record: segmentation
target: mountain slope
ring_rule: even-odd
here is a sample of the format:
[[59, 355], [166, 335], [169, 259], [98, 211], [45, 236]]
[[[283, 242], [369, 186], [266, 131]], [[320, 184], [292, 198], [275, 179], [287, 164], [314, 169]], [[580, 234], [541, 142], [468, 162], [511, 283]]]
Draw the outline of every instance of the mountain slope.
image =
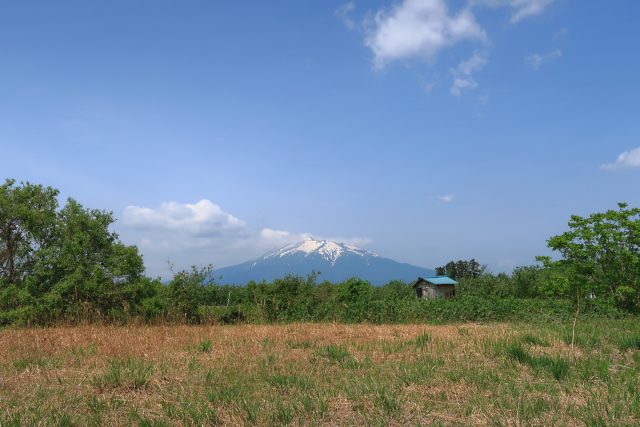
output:
[[305, 241], [285, 246], [277, 251], [254, 260], [214, 271], [213, 278], [216, 283], [223, 284], [244, 284], [251, 280], [258, 281], [265, 280], [269, 281], [290, 274], [305, 276], [313, 271], [320, 272], [319, 281], [340, 282], [352, 277], [357, 277], [368, 281], [376, 285], [381, 285], [393, 280], [413, 281], [419, 276], [428, 276], [434, 274], [434, 270], [397, 262], [390, 259], [381, 257], [370, 251], [351, 245], [324, 240], [306, 239]]

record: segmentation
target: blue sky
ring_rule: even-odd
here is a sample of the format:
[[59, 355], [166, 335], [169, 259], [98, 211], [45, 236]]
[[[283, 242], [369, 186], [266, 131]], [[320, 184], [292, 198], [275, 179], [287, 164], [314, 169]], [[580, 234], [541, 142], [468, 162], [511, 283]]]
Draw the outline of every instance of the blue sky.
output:
[[118, 220], [114, 228], [125, 242], [139, 246], [151, 275], [167, 275], [167, 259], [177, 268], [210, 263], [220, 267], [244, 261], [308, 234], [356, 243], [384, 256], [430, 268], [454, 259], [474, 257], [497, 272], [534, 262], [534, 255], [547, 254], [546, 239], [564, 230], [569, 216], [614, 208], [618, 200], [640, 206], [640, 99], [639, 3], [562, 0], [411, 0], [354, 2], [66, 1], [49, 2], [21, 0], [0, 3], [0, 175], [53, 186], [87, 206], [113, 211]]

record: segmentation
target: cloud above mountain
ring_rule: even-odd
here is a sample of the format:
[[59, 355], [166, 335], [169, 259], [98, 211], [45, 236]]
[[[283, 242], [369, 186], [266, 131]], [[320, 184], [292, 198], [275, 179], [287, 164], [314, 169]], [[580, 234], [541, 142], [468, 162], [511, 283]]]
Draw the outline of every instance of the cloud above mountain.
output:
[[204, 199], [192, 204], [188, 203], [183, 204], [175, 202], [164, 202], [156, 209], [144, 207], [129, 206], [124, 209], [124, 223], [140, 229], [155, 230], [177, 231], [194, 236], [215, 236], [225, 234], [243, 233], [246, 227], [245, 222], [224, 211], [217, 205], [208, 200]]
[[[311, 233], [303, 232], [299, 233], [269, 228], [256, 229], [210, 200], [204, 199], [194, 203], [164, 202], [157, 207], [126, 206], [123, 213], [124, 237], [127, 242], [137, 244], [145, 257], [146, 263], [152, 274], [165, 275], [169, 261], [179, 268], [184, 268], [192, 264], [203, 264], [226, 265], [243, 261], [288, 244], [301, 241], [313, 235]], [[361, 246], [369, 244], [371, 240], [364, 237], [325, 237], [314, 235], [313, 237], [337, 241]]]

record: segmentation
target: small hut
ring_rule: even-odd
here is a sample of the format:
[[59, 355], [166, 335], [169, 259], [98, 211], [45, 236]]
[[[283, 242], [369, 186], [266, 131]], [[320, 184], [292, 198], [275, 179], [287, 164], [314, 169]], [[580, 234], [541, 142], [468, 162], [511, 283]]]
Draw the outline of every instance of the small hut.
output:
[[429, 299], [444, 298], [451, 298], [455, 296], [455, 287], [459, 283], [447, 276], [432, 276], [425, 278], [420, 277], [414, 282], [413, 287], [416, 291], [416, 295], [418, 299], [431, 298]]

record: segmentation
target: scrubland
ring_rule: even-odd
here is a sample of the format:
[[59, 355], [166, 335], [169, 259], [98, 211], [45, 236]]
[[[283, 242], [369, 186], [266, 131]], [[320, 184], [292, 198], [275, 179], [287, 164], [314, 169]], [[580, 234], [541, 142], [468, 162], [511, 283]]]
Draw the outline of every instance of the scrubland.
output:
[[203, 326], [83, 326], [0, 330], [0, 425], [465, 425], [638, 425], [640, 421], [640, 326], [636, 320], [590, 320], [578, 323], [573, 347], [571, 323], [468, 323], [441, 325], [304, 324]]

